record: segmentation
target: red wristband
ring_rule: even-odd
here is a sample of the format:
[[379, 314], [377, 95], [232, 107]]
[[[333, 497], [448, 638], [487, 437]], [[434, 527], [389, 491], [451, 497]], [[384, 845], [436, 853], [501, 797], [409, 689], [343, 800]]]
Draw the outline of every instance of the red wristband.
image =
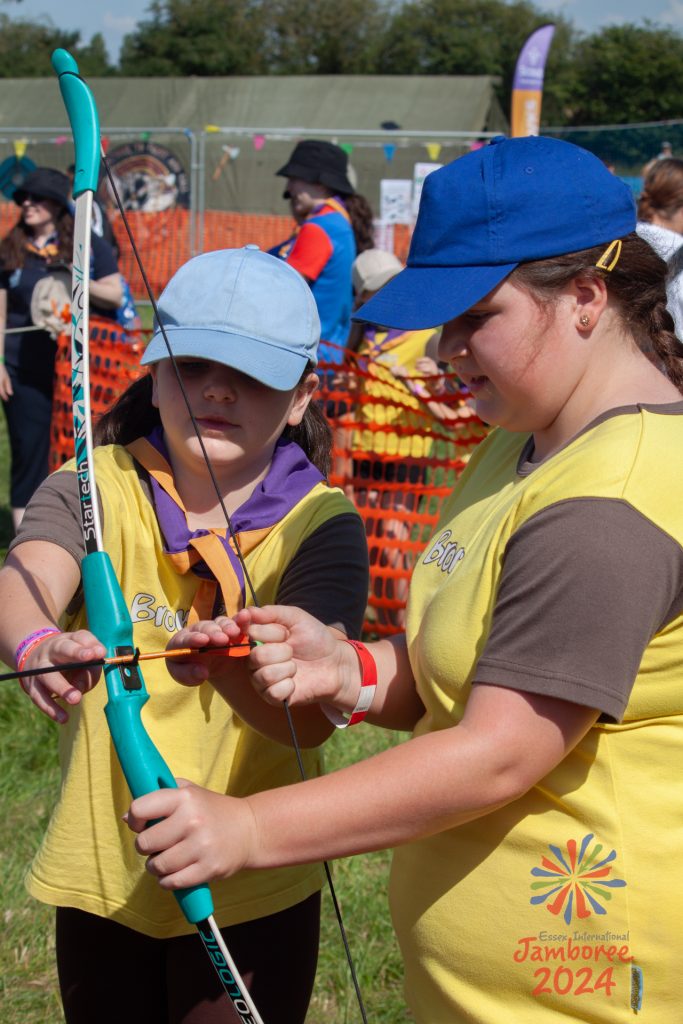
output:
[[344, 728], [359, 723], [366, 717], [375, 695], [377, 683], [377, 669], [374, 659], [364, 644], [355, 640], [343, 638], [345, 642], [351, 645], [355, 650], [358, 656], [362, 670], [361, 690], [356, 704], [348, 720], [343, 714], [333, 707], [321, 705], [325, 716], [338, 728]]

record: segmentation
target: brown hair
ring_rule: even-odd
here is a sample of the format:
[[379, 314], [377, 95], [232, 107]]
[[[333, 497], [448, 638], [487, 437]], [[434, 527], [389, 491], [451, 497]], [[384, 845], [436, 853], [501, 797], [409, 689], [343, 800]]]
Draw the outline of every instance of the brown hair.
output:
[[633, 232], [622, 239], [621, 253], [615, 267], [609, 272], [595, 266], [607, 247], [603, 244], [592, 249], [519, 265], [510, 277], [510, 282], [521, 287], [539, 300], [553, 302], [572, 279], [580, 275], [603, 279], [623, 327], [639, 347], [662, 371], [679, 390], [683, 393], [683, 349], [674, 332], [673, 320], [666, 306], [666, 287], [667, 265], [643, 239]]
[[683, 160], [671, 157], [657, 160], [645, 177], [644, 186], [638, 202], [638, 216], [640, 220], [651, 222], [656, 214], [668, 221], [683, 205]]
[[368, 200], [362, 195], [355, 193], [355, 194], [342, 197], [350, 220], [355, 240], [357, 254], [374, 247], [374, 235], [373, 212]]
[[[24, 265], [26, 250], [26, 244], [32, 240], [32, 232], [27, 227], [21, 217], [0, 243], [0, 264], [5, 269], [10, 270], [21, 269]], [[58, 238], [57, 244], [58, 250], [57, 260], [70, 264], [72, 259], [74, 220], [71, 212], [61, 206], [54, 216], [54, 220]]]
[[[152, 403], [152, 376], [147, 373], [129, 386], [109, 410], [103, 414], [94, 427], [93, 436], [95, 445], [119, 444], [126, 445], [139, 437], [148, 435], [161, 421], [158, 410]], [[315, 401], [310, 401], [300, 424], [294, 427], [286, 426], [281, 436], [295, 441], [324, 476], [328, 475], [331, 463], [332, 439], [331, 429], [320, 407]], [[302, 381], [313, 368], [309, 365], [302, 376]]]

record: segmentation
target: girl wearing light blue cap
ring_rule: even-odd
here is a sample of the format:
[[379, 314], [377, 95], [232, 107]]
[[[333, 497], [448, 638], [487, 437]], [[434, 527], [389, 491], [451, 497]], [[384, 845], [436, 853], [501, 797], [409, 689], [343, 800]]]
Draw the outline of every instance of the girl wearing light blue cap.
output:
[[[133, 620], [136, 645], [143, 651], [160, 650], [182, 626], [235, 612], [253, 600], [300, 604], [341, 638], [359, 634], [369, 587], [363, 524], [348, 500], [324, 480], [330, 456], [330, 431], [320, 411], [313, 402], [319, 322], [314, 299], [302, 277], [280, 261], [250, 246], [197, 256], [176, 273], [159, 300], [159, 313], [220, 493], [215, 491], [159, 325], [143, 357], [151, 372], [135, 383], [98, 425], [97, 474], [106, 549], [110, 552]], [[61, 725], [62, 791], [44, 840], [27, 877], [32, 895], [57, 908], [57, 960], [67, 1023], [167, 1020], [193, 1024], [237, 1020], [177, 903], [146, 873], [122, 819], [129, 802], [128, 788], [112, 752], [102, 711], [107, 696], [95, 670], [41, 676], [41, 667], [103, 656], [104, 650], [87, 630], [79, 589], [81, 550], [77, 478], [71, 463], [45, 483], [31, 502], [0, 577], [0, 657], [36, 672], [23, 686], [38, 708]], [[160, 660], [144, 670], [151, 697], [144, 711], [147, 729], [175, 773], [222, 793], [241, 797], [300, 778], [283, 709], [266, 706], [249, 685], [245, 659], [217, 657], [191, 666], [179, 687]], [[265, 1022], [304, 1022], [315, 973], [321, 877], [319, 864], [236, 876], [213, 887], [216, 920]], [[294, 714], [307, 774], [320, 772], [319, 746], [333, 727], [317, 707]], [[127, 987], [110, 986], [111, 964], [126, 963]], [[238, 559], [221, 504], [228, 510], [244, 561]]]
[[[460, 159], [427, 178], [407, 268], [360, 311], [363, 319], [409, 330], [445, 323], [439, 351], [471, 391], [479, 416], [494, 427], [467, 464], [413, 573], [405, 638], [379, 641], [357, 654], [304, 612], [281, 608], [243, 610], [223, 631], [228, 638], [243, 629], [264, 644], [250, 652], [253, 682], [268, 700], [304, 705], [322, 702], [357, 721], [414, 731], [412, 740], [335, 774], [240, 801], [197, 790], [150, 795], [134, 802], [131, 823], [152, 870], [168, 889], [249, 868], [265, 868], [395, 846], [391, 886], [392, 915], [404, 958], [407, 999], [419, 1024], [543, 1024], [557, 1020], [615, 1024], [632, 1020], [676, 1024], [681, 1016], [679, 987], [683, 891], [676, 877], [683, 859], [683, 406], [683, 362], [666, 305], [666, 265], [634, 231], [636, 219], [631, 191], [588, 152], [555, 139], [504, 139]], [[146, 819], [170, 815], [166, 822], [142, 833]]]

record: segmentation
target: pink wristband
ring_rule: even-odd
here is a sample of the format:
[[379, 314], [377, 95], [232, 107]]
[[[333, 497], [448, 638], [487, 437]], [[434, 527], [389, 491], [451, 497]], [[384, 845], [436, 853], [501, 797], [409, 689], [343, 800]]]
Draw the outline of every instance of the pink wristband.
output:
[[18, 671], [22, 670], [28, 656], [33, 649], [45, 640], [54, 635], [60, 634], [61, 630], [55, 627], [46, 627], [30, 634], [20, 642], [16, 650], [15, 657], [16, 666]]
[[353, 646], [358, 656], [362, 670], [361, 690], [356, 704], [348, 719], [336, 709], [328, 705], [321, 705], [322, 710], [328, 719], [339, 729], [344, 728], [358, 723], [366, 717], [375, 695], [377, 683], [377, 669], [374, 659], [363, 643], [345, 637], [343, 641]]

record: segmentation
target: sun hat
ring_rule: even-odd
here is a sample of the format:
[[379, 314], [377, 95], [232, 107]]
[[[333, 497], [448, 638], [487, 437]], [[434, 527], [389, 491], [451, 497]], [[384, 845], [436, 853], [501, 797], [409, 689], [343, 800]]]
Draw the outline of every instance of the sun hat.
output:
[[[345, 151], [335, 144], [326, 141], [310, 139], [299, 141], [286, 164], [275, 172], [278, 177], [295, 178], [314, 184], [321, 184], [342, 195], [353, 195], [355, 190], [349, 179], [348, 170], [348, 157]], [[284, 198], [289, 198], [289, 194], [285, 191]]]
[[579, 251], [620, 238], [636, 230], [635, 202], [630, 188], [606, 168], [600, 159], [582, 148], [560, 140], [540, 136], [510, 139], [495, 137], [490, 144], [470, 153], [429, 174], [424, 182], [418, 216], [405, 269], [357, 311], [352, 319], [405, 329], [419, 329], [438, 326], [462, 314], [504, 280], [519, 264]]
[[[211, 360], [233, 368], [277, 390], [291, 390], [297, 385], [307, 365], [317, 363], [317, 348], [320, 336], [320, 323], [315, 300], [305, 279], [284, 262], [259, 250], [257, 245], [248, 245], [242, 248], [213, 251], [195, 257], [182, 266], [171, 279], [158, 300], [159, 320], [166, 332], [174, 356]], [[141, 359], [143, 366], [170, 358], [159, 324], [155, 322], [154, 334]]]
[[354, 290], [357, 295], [367, 292], [375, 292], [381, 288], [398, 273], [403, 269], [403, 263], [392, 253], [381, 249], [373, 248], [364, 251], [357, 256], [352, 266], [352, 281]]
[[56, 202], [67, 209], [71, 209], [71, 184], [67, 176], [54, 168], [46, 167], [38, 167], [24, 178], [20, 186], [15, 189], [12, 197], [15, 203], [20, 206], [28, 196], [36, 196], [42, 199], [48, 199]]

